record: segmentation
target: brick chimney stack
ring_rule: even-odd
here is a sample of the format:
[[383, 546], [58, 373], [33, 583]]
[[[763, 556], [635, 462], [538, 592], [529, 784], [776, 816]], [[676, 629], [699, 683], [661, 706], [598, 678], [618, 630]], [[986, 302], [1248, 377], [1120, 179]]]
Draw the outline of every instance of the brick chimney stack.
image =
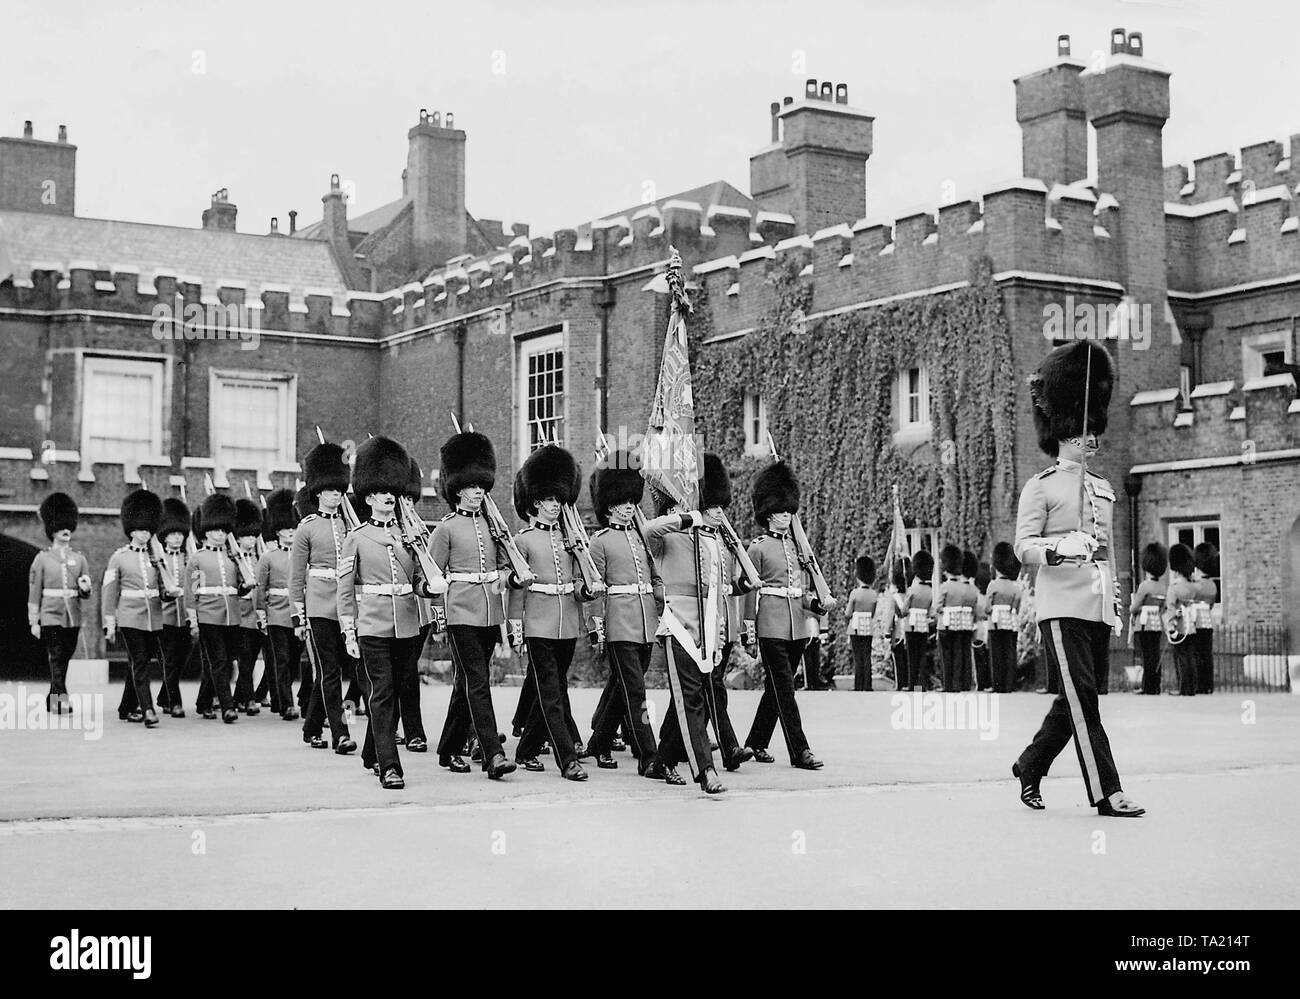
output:
[[1088, 169], [1087, 125], [1081, 76], [1085, 65], [1071, 58], [1070, 36], [1058, 36], [1058, 63], [1015, 80], [1017, 121], [1022, 126], [1022, 150], [1023, 176], [1042, 180], [1049, 187], [1055, 183], [1067, 184], [1086, 178]]
[[415, 259], [421, 267], [433, 267], [466, 252], [468, 238], [465, 199], [465, 153], [466, 133], [454, 127], [454, 116], [449, 112], [444, 116], [421, 109], [418, 123], [408, 131], [408, 158], [403, 190], [408, 191], [413, 203], [413, 247]]
[[76, 146], [68, 143], [67, 126], [59, 125], [57, 141], [45, 141], [34, 138], [33, 123], [29, 120], [24, 122], [22, 138], [0, 137], [0, 209], [50, 213], [71, 216], [75, 213]]
[[202, 228], [211, 230], [236, 231], [237, 206], [229, 202], [228, 190], [224, 188], [214, 193], [211, 198], [211, 205], [202, 214]]

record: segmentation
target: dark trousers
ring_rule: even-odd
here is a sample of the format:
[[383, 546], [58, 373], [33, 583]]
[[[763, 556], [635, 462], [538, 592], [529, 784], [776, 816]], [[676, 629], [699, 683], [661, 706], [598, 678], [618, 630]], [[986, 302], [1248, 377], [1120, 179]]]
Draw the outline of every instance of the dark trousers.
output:
[[51, 685], [46, 700], [46, 709], [51, 710], [52, 700], [66, 698], [68, 693], [66, 680], [69, 662], [75, 650], [80, 630], [80, 627], [42, 626], [40, 630], [42, 644], [46, 654], [51, 680]]
[[821, 690], [830, 689], [831, 685], [830, 679], [822, 675], [821, 641], [819, 637], [806, 640], [805, 646], [802, 657], [804, 673], [804, 688], [810, 690]]
[[307, 651], [307, 636], [299, 642], [300, 653], [296, 661], [299, 669], [299, 688], [297, 700], [300, 715], [306, 717], [315, 681], [315, 674], [312, 664], [311, 655], [300, 654]]
[[756, 750], [767, 749], [778, 721], [780, 722], [790, 759], [792, 763], [809, 747], [803, 729], [793, 686], [792, 663], [797, 662], [802, 654], [805, 640], [768, 639], [760, 637], [758, 642], [765, 675], [764, 689], [746, 742], [747, 746]]
[[558, 639], [526, 638], [525, 642], [530, 658], [529, 678], [536, 688], [536, 697], [521, 739], [516, 748], [516, 759], [525, 760], [537, 755], [543, 742], [550, 742], [558, 766], [564, 768], [577, 759], [569, 724], [567, 677], [576, 646], [576, 639]]
[[359, 635], [358, 644], [361, 654], [358, 676], [363, 687], [368, 709], [368, 724], [362, 750], [362, 763], [368, 767], [379, 764], [381, 774], [392, 768], [402, 775], [402, 769], [396, 742], [399, 707], [398, 685], [411, 657], [416, 638], [385, 638]]
[[905, 639], [908, 663], [909, 689], [919, 688], [922, 692], [929, 691], [931, 669], [928, 650], [928, 632], [905, 632]]
[[238, 626], [199, 624], [199, 643], [203, 660], [203, 673], [195, 708], [201, 712], [211, 710], [213, 697], [216, 697], [222, 711], [232, 709], [235, 703], [231, 691], [232, 661], [236, 655], [241, 638]]
[[238, 627], [239, 639], [236, 656], [238, 674], [235, 683], [234, 698], [237, 705], [243, 706], [255, 700], [255, 686], [253, 681], [256, 660], [261, 650], [262, 632], [255, 628]]
[[341, 680], [347, 684], [347, 689], [342, 695], [342, 703], [345, 710], [350, 708], [354, 715], [366, 713], [367, 708], [364, 701], [364, 691], [358, 679], [358, 662], [346, 654], [344, 649], [341, 661]]
[[292, 679], [296, 669], [295, 654], [301, 655], [298, 643], [292, 626], [268, 625], [265, 665], [263, 675], [267, 680], [273, 710], [283, 714], [293, 704]]
[[164, 670], [163, 684], [157, 699], [158, 710], [170, 710], [182, 707], [179, 685], [181, 673], [188, 663], [194, 649], [194, 643], [188, 626], [180, 626], [163, 624], [160, 640], [162, 649]]
[[492, 651], [501, 636], [499, 626], [448, 625], [447, 634], [453, 665], [453, 690], [438, 747], [439, 758], [455, 756], [463, 752], [467, 737], [473, 732], [483, 751], [482, 767], [485, 771], [494, 757], [502, 752], [490, 690], [489, 668]]
[[420, 629], [418, 637], [412, 640], [411, 653], [401, 675], [398, 691], [399, 711], [403, 735], [408, 743], [413, 739], [427, 740], [423, 724], [420, 697], [419, 662], [432, 625], [426, 625]]
[[342, 739], [350, 735], [343, 708], [342, 683], [342, 664], [350, 659], [346, 653], [338, 620], [324, 618], [311, 618], [308, 633], [318, 667], [304, 719], [303, 732], [305, 736], [320, 736], [327, 719], [333, 745], [337, 746]]
[[1172, 645], [1174, 662], [1179, 688], [1179, 693], [1184, 696], [1194, 696], [1197, 692], [1197, 657], [1195, 647], [1195, 633], [1193, 632], [1180, 642]]
[[512, 731], [517, 737], [521, 736], [536, 703], [537, 687], [531, 676], [532, 667], [526, 656], [524, 678], [515, 712], [512, 718]]
[[612, 741], [621, 724], [628, 737], [628, 746], [639, 761], [648, 763], [658, 748], [647, 714], [644, 677], [649, 665], [653, 646], [648, 643], [608, 642], [609, 675], [592, 721], [592, 734], [586, 748], [594, 755], [610, 752]]
[[707, 709], [716, 734], [719, 748], [724, 762], [741, 748], [728, 713], [728, 694], [725, 679], [733, 643], [728, 642], [723, 646], [720, 663], [709, 675], [709, 686], [705, 692]]
[[947, 692], [953, 692], [970, 689], [970, 672], [972, 631], [964, 630], [939, 630], [937, 634], [937, 643], [942, 669], [943, 690]]
[[1213, 629], [1199, 628], [1187, 639], [1193, 642], [1196, 655], [1196, 693], [1201, 694], [1213, 693], [1214, 685]]
[[1143, 668], [1142, 693], [1148, 695], [1157, 695], [1161, 693], [1162, 666], [1161, 659], [1161, 631], [1135, 631], [1135, 637]]
[[[670, 702], [660, 730], [656, 760], [664, 767], [672, 767], [685, 756], [693, 778], [698, 781], [706, 770], [713, 767], [708, 731], [709, 720], [705, 691], [710, 682], [704, 675], [695, 661], [674, 638], [666, 637], [666, 666], [670, 689]], [[686, 725], [685, 739], [689, 739], [689, 755], [682, 731], [682, 714]]]
[[854, 691], [872, 691], [871, 659], [873, 638], [869, 635], [850, 635], [850, 644], [854, 667]]
[[1018, 758], [1021, 771], [1031, 779], [1046, 776], [1054, 760], [1073, 737], [1090, 805], [1095, 805], [1121, 787], [1108, 739], [1100, 718], [1096, 677], [1109, 668], [1109, 645], [1111, 630], [1105, 623], [1071, 618], [1056, 618], [1039, 622], [1042, 644], [1049, 671], [1059, 676], [1060, 690], [1033, 741]]
[[974, 664], [976, 684], [976, 690], [991, 690], [994, 686], [994, 680], [991, 670], [991, 659], [990, 648], [986, 637], [984, 644], [977, 646], [972, 637], [971, 654]]
[[911, 686], [908, 651], [905, 639], [895, 641], [891, 640], [891, 652], [894, 662], [895, 672], [896, 690], [909, 690]]
[[161, 633], [139, 629], [122, 627], [118, 629], [128, 656], [128, 674], [122, 700], [119, 706], [119, 717], [133, 710], [149, 712], [154, 710], [149, 677], [151, 662], [157, 661], [161, 664], [164, 659], [159, 639]]
[[1017, 690], [1017, 631], [990, 628], [988, 636], [988, 654], [994, 692], [1003, 693]]

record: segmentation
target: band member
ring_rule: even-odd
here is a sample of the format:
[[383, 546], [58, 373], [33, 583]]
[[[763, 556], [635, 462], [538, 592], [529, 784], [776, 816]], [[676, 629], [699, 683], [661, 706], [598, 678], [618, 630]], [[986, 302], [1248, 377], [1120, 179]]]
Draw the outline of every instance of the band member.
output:
[[929, 551], [922, 549], [916, 552], [913, 558], [913, 579], [906, 592], [905, 607], [905, 638], [910, 686], [906, 689], [926, 692], [930, 689], [931, 667], [929, 648], [931, 631], [935, 618], [933, 607], [934, 596], [931, 583], [934, 567], [933, 558]]
[[[163, 684], [157, 699], [157, 710], [169, 712], [173, 718], [185, 718], [179, 688], [180, 677], [194, 650], [184, 604], [183, 590], [176, 597], [162, 600], [163, 622], [160, 641], [163, 654], [164, 672]], [[163, 498], [162, 522], [157, 535], [163, 546], [162, 564], [173, 581], [182, 586], [187, 574], [187, 554], [185, 550], [185, 539], [190, 529], [191, 513], [184, 501], [176, 497]]]
[[1143, 579], [1132, 595], [1130, 611], [1130, 629], [1140, 652], [1143, 666], [1142, 695], [1159, 695], [1161, 691], [1161, 636], [1164, 630], [1162, 618], [1166, 598], [1167, 586], [1162, 580], [1168, 568], [1168, 557], [1164, 546], [1155, 541], [1145, 547], [1141, 560]]
[[635, 524], [635, 509], [644, 496], [644, 479], [626, 451], [611, 453], [591, 475], [589, 489], [593, 510], [602, 529], [592, 536], [591, 555], [607, 589], [590, 607], [590, 637], [598, 653], [608, 651], [609, 675], [592, 723], [592, 734], [587, 746], [601, 768], [610, 769], [618, 767], [612, 756], [613, 741], [621, 722], [642, 776], [652, 765], [657, 746], [647, 713], [644, 681], [660, 619], [653, 586], [657, 573], [645, 539]]
[[899, 557], [894, 560], [891, 581], [893, 592], [894, 612], [892, 616], [891, 643], [891, 651], [894, 662], [894, 672], [896, 691], [911, 690], [911, 681], [909, 665], [909, 653], [906, 638], [908, 591], [908, 581], [912, 574], [911, 560], [905, 557]]
[[845, 606], [847, 628], [854, 665], [854, 691], [872, 691], [871, 657], [872, 647], [872, 628], [877, 602], [877, 594], [872, 587], [876, 574], [876, 564], [870, 556], [863, 554], [855, 559], [855, 585], [849, 596]]
[[1214, 608], [1219, 602], [1218, 588], [1215, 581], [1219, 575], [1219, 552], [1212, 542], [1202, 542], [1194, 547], [1193, 553], [1196, 569], [1192, 582], [1196, 590], [1195, 615], [1195, 632], [1191, 639], [1194, 643], [1197, 682], [1195, 691], [1199, 694], [1214, 693], [1214, 658], [1213, 654]]
[[64, 493], [54, 492], [45, 498], [39, 506], [39, 517], [51, 547], [36, 554], [29, 571], [28, 618], [30, 633], [42, 643], [50, 670], [51, 684], [46, 699], [46, 711], [62, 712], [66, 704], [71, 712], [66, 683], [68, 665], [76, 646], [82, 622], [81, 602], [91, 596], [91, 582], [88, 563], [84, 555], [70, 548], [71, 538], [78, 525], [78, 509], [74, 500]]
[[256, 573], [258, 606], [266, 621], [267, 639], [265, 644], [264, 675], [269, 676], [272, 705], [284, 720], [295, 720], [300, 716], [293, 704], [292, 683], [301, 651], [296, 632], [302, 622], [295, 617], [290, 595], [291, 556], [293, 539], [298, 520], [294, 507], [294, 493], [287, 489], [278, 489], [269, 494], [266, 501], [266, 523], [274, 538], [257, 562]]
[[994, 691], [1000, 693], [1012, 692], [1016, 689], [1017, 659], [1021, 590], [1017, 581], [1020, 571], [1020, 565], [1011, 542], [1000, 541], [993, 548], [993, 568], [995, 575], [989, 584], [985, 595], [988, 606], [988, 643], [990, 666]]
[[[430, 632], [435, 630], [435, 620], [441, 608], [436, 609], [433, 599], [417, 595], [416, 602], [419, 624], [418, 638], [412, 645], [412, 656], [404, 668], [398, 689], [398, 701], [402, 735], [397, 744], [406, 746], [411, 752], [424, 753], [428, 751], [427, 737], [423, 726], [419, 669], [419, 662]], [[423, 495], [423, 473], [415, 459], [411, 457], [405, 493], [417, 507]], [[422, 521], [414, 527], [423, 532], [424, 526]]]
[[543, 445], [528, 456], [519, 472], [524, 501], [532, 508], [533, 524], [519, 533], [516, 542], [536, 579], [524, 585], [511, 574], [508, 624], [512, 643], [528, 648], [529, 678], [536, 688], [536, 699], [516, 751], [516, 763], [531, 772], [545, 769], [536, 756], [543, 740], [549, 741], [563, 778], [582, 782], [588, 776], [580, 764], [569, 729], [566, 695], [567, 677], [579, 635], [584, 631], [581, 601], [593, 599], [605, 586], [599, 582], [595, 593], [584, 587], [575, 554], [567, 545], [559, 522], [563, 505], [575, 503], [581, 480], [580, 471], [570, 452], [556, 445]]
[[194, 521], [196, 530], [202, 532], [204, 544], [190, 557], [184, 599], [192, 637], [199, 641], [204, 673], [195, 707], [201, 717], [214, 718], [211, 703], [215, 695], [220, 706], [222, 721], [228, 724], [236, 722], [238, 715], [231, 690], [233, 662], [238, 653], [240, 612], [238, 598], [241, 586], [238, 567], [226, 546], [227, 538], [233, 532], [236, 514], [234, 502], [222, 493], [206, 497]]
[[450, 583], [445, 598], [448, 642], [453, 662], [453, 690], [438, 748], [439, 764], [455, 773], [467, 773], [471, 768], [461, 755], [471, 729], [477, 738], [489, 779], [499, 779], [517, 769], [502, 751], [489, 684], [489, 663], [495, 647], [499, 644], [504, 614], [502, 595], [508, 560], [504, 547], [499, 546], [483, 514], [484, 498], [495, 482], [496, 456], [490, 440], [480, 433], [469, 431], [453, 435], [441, 448], [440, 482], [443, 496], [452, 510], [434, 529], [429, 545], [431, 555]]
[[944, 577], [935, 596], [934, 606], [937, 631], [937, 641], [944, 692], [953, 692], [970, 689], [971, 645], [979, 596], [978, 590], [967, 580], [962, 550], [955, 545], [947, 544], [940, 549], [940, 569]]
[[1033, 809], [1044, 808], [1039, 782], [1073, 735], [1089, 801], [1104, 816], [1137, 817], [1146, 811], [1125, 796], [1100, 716], [1097, 677], [1108, 671], [1111, 631], [1122, 632], [1117, 581], [1110, 551], [1115, 492], [1105, 478], [1086, 471], [1086, 461], [1098, 451], [1098, 439], [1105, 431], [1114, 377], [1114, 363], [1104, 346], [1083, 339], [1052, 350], [1043, 361], [1029, 385], [1040, 448], [1057, 462], [1029, 480], [1020, 496], [1015, 551], [1022, 563], [1038, 566], [1035, 594], [1036, 615], [1048, 668], [1060, 675], [1060, 690], [1037, 734], [1012, 768], [1019, 781], [1021, 802]]
[[357, 747], [350, 734], [343, 706], [342, 673], [346, 652], [339, 627], [337, 604], [337, 574], [346, 532], [339, 508], [350, 477], [341, 446], [327, 441], [314, 446], [303, 458], [306, 496], [298, 504], [315, 503], [316, 512], [305, 515], [296, 528], [291, 555], [290, 597], [296, 617], [305, 622], [304, 640], [311, 644], [311, 653], [316, 669], [303, 727], [302, 741], [316, 750], [328, 747], [321, 735], [327, 719], [334, 751], [342, 756], [355, 751]]
[[[238, 673], [235, 684], [234, 696], [237, 709], [250, 716], [260, 714], [260, 706], [255, 695], [254, 671], [263, 640], [260, 616], [258, 612], [256, 587], [247, 585], [241, 570], [238, 586], [239, 630], [236, 659]], [[255, 571], [257, 540], [262, 531], [262, 514], [258, 504], [247, 498], [235, 499], [236, 514], [234, 532], [239, 561], [251, 571]]]
[[163, 661], [160, 639], [163, 624], [162, 599], [165, 589], [157, 563], [150, 549], [150, 542], [161, 525], [163, 510], [161, 498], [146, 489], [136, 489], [124, 498], [121, 508], [121, 523], [130, 543], [114, 552], [105, 571], [101, 597], [101, 614], [106, 640], [111, 643], [120, 631], [128, 656], [128, 674], [118, 717], [131, 721], [143, 720], [147, 728], [156, 727], [159, 722], [152, 699], [149, 674], [151, 661]]
[[1199, 598], [1198, 588], [1192, 580], [1195, 570], [1194, 554], [1191, 548], [1182, 544], [1175, 544], [1168, 551], [1170, 578], [1165, 603], [1166, 613], [1174, 624], [1173, 633], [1170, 637], [1179, 689], [1177, 693], [1182, 696], [1194, 696], [1197, 692], [1197, 656], [1195, 646], [1195, 606]]
[[792, 669], [804, 652], [803, 621], [808, 612], [818, 616], [832, 610], [812, 598], [810, 576], [800, 563], [797, 549], [790, 535], [791, 522], [800, 504], [800, 490], [797, 478], [784, 461], [775, 461], [756, 473], [752, 482], [752, 498], [755, 520], [767, 530], [749, 546], [749, 556], [760, 575], [761, 585], [747, 596], [744, 613], [747, 633], [756, 637], [765, 670], [765, 686], [746, 743], [758, 762], [775, 762], [766, 749], [779, 719], [791, 764], [799, 769], [818, 770], [823, 764], [813, 754], [807, 742], [793, 688]]

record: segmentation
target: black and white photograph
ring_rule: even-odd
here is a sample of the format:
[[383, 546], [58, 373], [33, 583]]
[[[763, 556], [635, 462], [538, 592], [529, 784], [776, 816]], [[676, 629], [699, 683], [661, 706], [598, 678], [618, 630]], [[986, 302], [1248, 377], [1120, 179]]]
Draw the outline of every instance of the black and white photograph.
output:
[[[858, 949], [856, 924], [776, 922], [768, 912], [875, 912], [871, 950], [1002, 957], [1008, 974], [1234, 983], [1283, 956], [1242, 918], [1300, 907], [1300, 115], [1293, 95], [1300, 7], [1262, 0], [916, 0], [758, 0], [178, 3], [9, 0], [0, 16], [0, 907], [26, 943], [0, 930], [5, 962], [88, 983], [203, 977], [194, 934], [269, 934], [244, 971], [301, 972], [335, 931], [342, 952], [378, 942], [362, 916], [469, 910], [454, 934], [596, 953], [657, 936], [603, 912], [694, 910], [710, 921], [668, 946], [720, 958], [766, 940]], [[981, 913], [931, 930], [913, 912]], [[481, 911], [502, 917], [501, 940], [474, 930]], [[303, 910], [286, 930], [252, 910]], [[561, 909], [575, 941], [532, 915]]]

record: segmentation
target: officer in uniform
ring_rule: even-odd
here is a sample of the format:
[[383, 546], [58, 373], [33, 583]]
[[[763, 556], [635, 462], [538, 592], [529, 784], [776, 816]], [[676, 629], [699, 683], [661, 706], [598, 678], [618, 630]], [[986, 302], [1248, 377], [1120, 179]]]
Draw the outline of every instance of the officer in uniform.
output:
[[317, 667], [303, 727], [303, 742], [314, 748], [327, 748], [321, 733], [327, 718], [335, 753], [346, 755], [358, 748], [350, 735], [343, 708], [342, 674], [345, 651], [339, 626], [337, 606], [337, 574], [346, 532], [339, 507], [350, 476], [340, 445], [325, 441], [312, 448], [303, 459], [306, 496], [299, 500], [300, 509], [307, 503], [315, 504], [316, 512], [305, 515], [296, 528], [291, 555], [290, 596], [296, 618], [306, 622], [304, 637], [311, 645], [311, 656]]
[[[183, 591], [172, 599], [162, 599], [163, 625], [160, 639], [164, 663], [164, 680], [157, 701], [158, 711], [168, 711], [174, 719], [185, 717], [179, 689], [180, 675], [192, 655], [193, 644], [186, 616]], [[184, 542], [190, 528], [191, 514], [184, 501], [176, 497], [163, 498], [162, 522], [157, 535], [163, 545], [162, 564], [173, 581], [182, 586], [187, 574], [187, 555]]]
[[68, 665], [76, 646], [82, 622], [81, 602], [92, 595], [88, 562], [83, 554], [70, 548], [70, 540], [78, 525], [78, 509], [74, 500], [66, 494], [56, 491], [45, 498], [39, 506], [39, 517], [51, 546], [37, 554], [29, 570], [28, 620], [31, 634], [42, 643], [50, 670], [51, 684], [46, 700], [46, 709], [61, 713], [66, 704], [71, 712], [66, 683]]
[[237, 599], [242, 586], [237, 565], [226, 547], [227, 535], [233, 531], [236, 515], [234, 502], [222, 493], [206, 497], [197, 514], [195, 528], [203, 533], [204, 544], [189, 559], [184, 599], [192, 637], [198, 640], [204, 661], [204, 671], [196, 703], [196, 710], [202, 718], [216, 718], [210, 703], [215, 695], [221, 708], [223, 723], [234, 723], [238, 716], [231, 690], [232, 663], [238, 653], [240, 612]]
[[429, 545], [431, 557], [447, 577], [449, 587], [445, 596], [448, 641], [453, 661], [453, 690], [438, 748], [439, 765], [462, 774], [471, 769], [461, 756], [471, 728], [477, 738], [488, 779], [499, 779], [517, 768], [502, 752], [489, 685], [489, 661], [499, 642], [504, 619], [503, 588], [508, 566], [507, 554], [490, 531], [482, 510], [485, 495], [495, 483], [496, 456], [489, 438], [472, 430], [453, 435], [441, 448], [440, 482], [443, 496], [452, 510], [434, 529]]
[[[432, 599], [417, 595], [416, 602], [419, 624], [419, 631], [410, 660], [404, 667], [398, 689], [398, 700], [402, 734], [397, 745], [405, 745], [412, 753], [427, 753], [427, 737], [423, 726], [419, 669], [419, 662], [429, 635], [435, 629], [436, 611]], [[406, 491], [413, 505], [419, 505], [423, 492], [423, 472], [413, 456], [410, 461]], [[421, 517], [420, 522], [411, 526], [419, 533], [428, 535]]]
[[804, 619], [809, 612], [818, 616], [830, 612], [811, 596], [809, 574], [802, 568], [790, 530], [792, 518], [799, 508], [800, 492], [798, 480], [785, 462], [778, 460], [758, 471], [751, 484], [755, 521], [765, 527], [765, 533], [750, 543], [749, 556], [759, 573], [761, 584], [746, 599], [744, 616], [747, 636], [758, 645], [765, 670], [765, 686], [746, 743], [759, 763], [775, 762], [767, 748], [779, 719], [791, 764], [800, 769], [816, 770], [823, 766], [808, 746], [794, 692], [792, 670], [805, 651]]
[[273, 538], [258, 561], [256, 572], [258, 607], [265, 616], [267, 631], [265, 674], [269, 675], [273, 706], [284, 720], [296, 720], [300, 714], [293, 704], [292, 683], [301, 651], [296, 631], [302, 623], [294, 614], [290, 591], [292, 541], [298, 520], [294, 507], [294, 493], [287, 489], [278, 489], [269, 494], [266, 501], [266, 521]]
[[240, 617], [237, 655], [238, 669], [234, 695], [237, 708], [250, 716], [260, 714], [260, 709], [253, 680], [256, 662], [262, 645], [263, 635], [257, 604], [256, 586], [247, 586], [243, 571], [245, 566], [255, 579], [257, 540], [262, 530], [262, 517], [259, 505], [246, 497], [235, 500], [236, 514], [234, 533], [239, 554], [240, 580], [238, 603]]
[[1100, 715], [1097, 677], [1108, 670], [1111, 632], [1122, 633], [1118, 584], [1110, 554], [1115, 493], [1107, 480], [1086, 470], [1086, 460], [1097, 452], [1099, 436], [1105, 432], [1115, 364], [1104, 347], [1084, 339], [1055, 349], [1046, 356], [1029, 385], [1040, 448], [1057, 462], [1028, 481], [1019, 500], [1015, 553], [1023, 564], [1037, 566], [1035, 607], [1048, 669], [1060, 675], [1060, 690], [1037, 734], [1013, 767], [1023, 803], [1036, 811], [1044, 807], [1039, 784], [1055, 759], [1073, 736], [1089, 802], [1104, 816], [1137, 817], [1145, 812], [1124, 794]]

